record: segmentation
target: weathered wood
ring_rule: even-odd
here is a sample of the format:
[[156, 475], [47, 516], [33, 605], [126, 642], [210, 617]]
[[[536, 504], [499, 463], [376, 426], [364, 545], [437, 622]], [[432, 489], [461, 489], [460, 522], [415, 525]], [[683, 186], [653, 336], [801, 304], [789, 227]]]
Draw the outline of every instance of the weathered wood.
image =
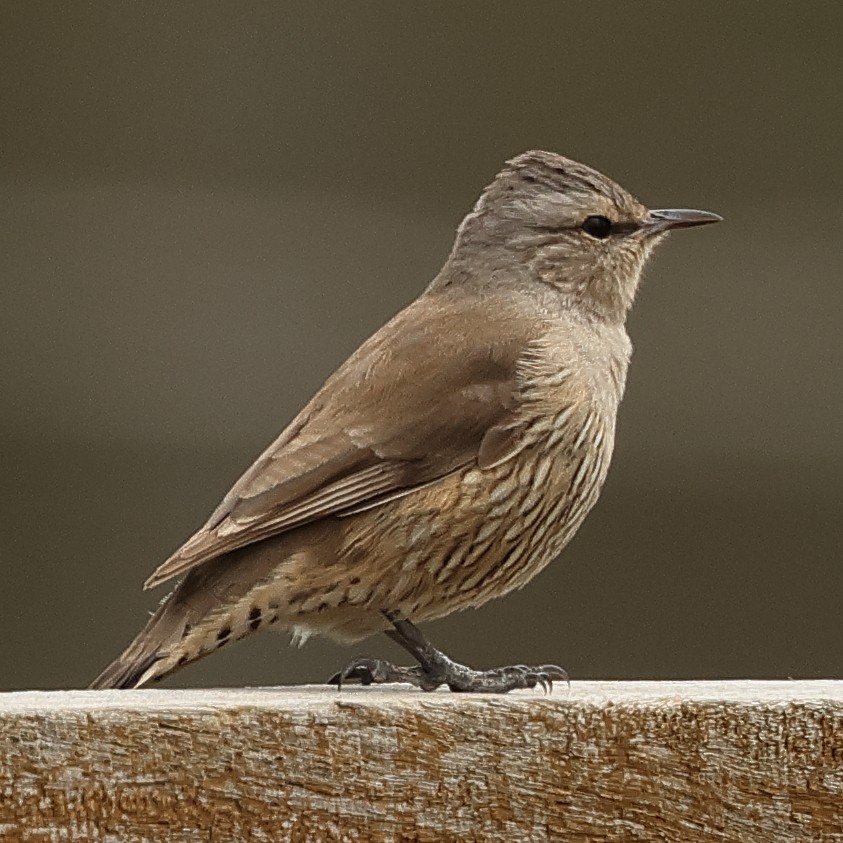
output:
[[624, 841], [780, 843], [843, 840], [843, 682], [629, 683], [578, 682], [547, 697], [539, 693], [490, 698], [398, 690], [302, 688], [189, 691], [146, 690], [127, 692], [31, 692], [0, 695], [0, 840], [18, 843], [168, 841], [172, 843], [278, 841]]

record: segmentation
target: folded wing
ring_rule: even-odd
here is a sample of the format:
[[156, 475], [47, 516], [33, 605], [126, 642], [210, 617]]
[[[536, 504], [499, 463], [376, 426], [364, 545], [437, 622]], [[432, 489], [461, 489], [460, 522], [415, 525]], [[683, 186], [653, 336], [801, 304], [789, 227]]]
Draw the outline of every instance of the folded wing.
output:
[[465, 334], [467, 301], [433, 296], [417, 300], [367, 341], [331, 377], [291, 424], [231, 489], [203, 527], [151, 575], [144, 586], [150, 588], [229, 551], [328, 516], [340, 516], [378, 505], [431, 483], [479, 459], [483, 467], [500, 463], [518, 453], [520, 436], [518, 361], [541, 326], [510, 311], [504, 302], [492, 318], [491, 341], [485, 346]]

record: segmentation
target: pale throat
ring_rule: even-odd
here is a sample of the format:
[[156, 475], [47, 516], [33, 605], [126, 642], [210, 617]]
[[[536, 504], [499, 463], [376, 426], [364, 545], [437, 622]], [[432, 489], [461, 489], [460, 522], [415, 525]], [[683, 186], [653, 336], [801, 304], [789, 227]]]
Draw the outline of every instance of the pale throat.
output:
[[643, 260], [628, 261], [618, 260], [619, 266], [592, 265], [572, 257], [569, 246], [561, 245], [543, 247], [528, 263], [530, 273], [535, 279], [557, 291], [568, 309], [580, 312], [592, 319], [613, 324], [624, 324], [633, 302], [640, 280]]

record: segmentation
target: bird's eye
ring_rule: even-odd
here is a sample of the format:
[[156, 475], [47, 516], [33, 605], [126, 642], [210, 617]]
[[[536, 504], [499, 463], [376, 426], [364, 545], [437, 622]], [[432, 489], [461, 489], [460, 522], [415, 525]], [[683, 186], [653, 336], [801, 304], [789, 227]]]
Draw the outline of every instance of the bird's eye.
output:
[[593, 215], [587, 217], [582, 224], [582, 229], [591, 236], [600, 239], [604, 239], [611, 233], [612, 227], [612, 222], [608, 218], [598, 215]]

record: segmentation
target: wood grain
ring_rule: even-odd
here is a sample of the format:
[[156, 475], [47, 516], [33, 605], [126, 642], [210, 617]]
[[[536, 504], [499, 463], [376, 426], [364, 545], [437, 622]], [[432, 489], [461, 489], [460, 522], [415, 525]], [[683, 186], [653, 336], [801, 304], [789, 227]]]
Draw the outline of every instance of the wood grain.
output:
[[485, 698], [401, 690], [297, 688], [192, 691], [150, 690], [126, 692], [31, 692], [0, 695], [0, 840], [19, 843], [168, 841], [172, 843], [279, 841], [577, 841], [656, 841], [681, 843], [843, 841], [843, 682], [802, 682], [636, 683], [575, 682], [570, 690]]

